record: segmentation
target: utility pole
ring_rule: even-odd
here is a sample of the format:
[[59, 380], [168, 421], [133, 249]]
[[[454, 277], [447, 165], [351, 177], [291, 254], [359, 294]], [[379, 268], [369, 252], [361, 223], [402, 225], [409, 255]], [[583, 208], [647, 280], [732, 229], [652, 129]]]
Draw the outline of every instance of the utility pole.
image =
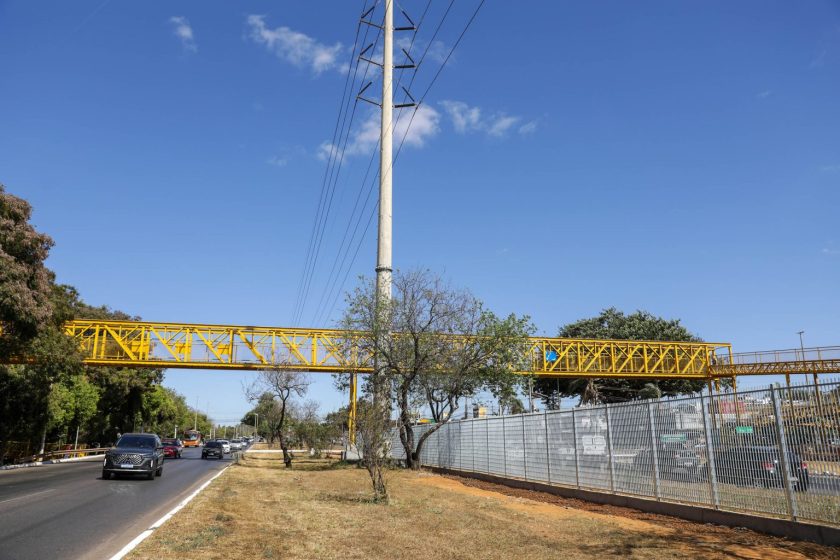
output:
[[392, 119], [393, 115], [392, 91], [393, 69], [393, 0], [385, 0], [385, 15], [383, 25], [384, 43], [382, 70], [381, 127], [380, 136], [380, 177], [378, 223], [378, 243], [376, 273], [376, 289], [377, 302], [385, 302], [391, 299], [392, 263], [392, 169], [393, 159], [392, 155], [393, 137]]
[[[393, 73], [395, 68], [393, 60], [394, 31], [415, 31], [415, 25], [403, 10], [402, 14], [407, 18], [411, 26], [394, 28], [394, 0], [385, 0], [384, 4], [385, 12], [383, 22], [381, 26], [365, 19], [373, 11], [373, 7], [362, 15], [361, 23], [381, 29], [383, 36], [383, 58], [381, 64], [365, 57], [365, 53], [372, 49], [373, 43], [360, 52], [359, 59], [380, 66], [382, 70], [382, 92], [380, 104], [361, 96], [372, 83], [366, 84], [359, 92], [356, 98], [381, 107], [379, 193], [378, 222], [375, 307], [378, 321], [382, 318], [383, 309], [387, 309], [392, 295], [392, 197], [393, 145], [393, 108], [413, 107], [415, 102], [393, 105]], [[355, 434], [357, 377], [356, 373], [351, 373], [350, 401], [348, 419], [348, 440], [351, 445], [355, 445]], [[400, 69], [416, 68], [408, 52], [402, 49], [410, 63], [395, 66]], [[374, 356], [374, 376], [378, 371], [379, 357], [377, 352]], [[383, 332], [377, 327], [376, 337], [391, 335], [387, 332]], [[384, 387], [374, 388], [374, 393], [384, 391]], [[387, 397], [374, 395], [374, 399]], [[403, 88], [410, 98], [408, 91]]]

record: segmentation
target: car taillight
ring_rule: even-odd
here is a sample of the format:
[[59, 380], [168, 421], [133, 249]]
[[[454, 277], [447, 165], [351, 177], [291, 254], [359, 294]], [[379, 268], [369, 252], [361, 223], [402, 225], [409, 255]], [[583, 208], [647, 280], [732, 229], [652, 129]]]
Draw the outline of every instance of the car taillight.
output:
[[770, 471], [774, 470], [775, 465], [771, 462], [763, 462], [762, 465], [765, 470]]
[[806, 462], [802, 462], [801, 464], [801, 468], [805, 470], [809, 469], [808, 468], [808, 466]]

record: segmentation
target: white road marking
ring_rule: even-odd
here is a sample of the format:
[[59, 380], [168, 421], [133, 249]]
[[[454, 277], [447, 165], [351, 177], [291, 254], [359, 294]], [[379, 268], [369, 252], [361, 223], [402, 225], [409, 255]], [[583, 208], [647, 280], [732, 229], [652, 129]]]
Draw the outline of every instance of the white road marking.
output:
[[221, 475], [231, 465], [227, 465], [215, 475], [205, 482], [191, 494], [183, 500], [174, 508], [153, 524], [146, 530], [136, 537], [118, 552], [109, 560], [120, 560], [140, 544], [144, 540], [152, 534], [154, 530], [161, 526], [184, 507], [202, 491], [213, 481]]

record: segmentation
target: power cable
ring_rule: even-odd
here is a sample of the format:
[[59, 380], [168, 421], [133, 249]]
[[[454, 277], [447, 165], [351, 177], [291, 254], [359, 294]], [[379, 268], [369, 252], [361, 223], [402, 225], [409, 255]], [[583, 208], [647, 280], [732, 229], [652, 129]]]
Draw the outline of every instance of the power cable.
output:
[[[340, 256], [339, 274], [343, 267], [363, 216], [370, 198], [371, 188], [368, 192], [368, 195], [356, 221], [352, 236], [348, 242], [347, 237], [357, 209], [379, 145], [378, 140], [372, 152], [369, 163], [355, 198], [354, 204], [347, 222], [337, 254], [328, 276], [328, 284], [319, 301], [313, 319], [313, 324], [319, 324], [323, 314], [323, 304], [331, 298], [339, 276], [334, 273]], [[407, 51], [410, 55], [418, 33], [422, 26], [431, 4], [431, 0], [428, 0], [415, 28]], [[404, 69], [402, 69], [397, 80], [396, 88], [400, 87], [404, 74]], [[416, 76], [416, 68], [408, 88], [409, 90]], [[392, 124], [392, 130], [400, 120], [401, 114]], [[455, 0], [452, 0], [444, 18], [448, 13]], [[421, 63], [428, 50], [428, 46], [420, 60]], [[440, 24], [436, 30], [435, 37], [440, 28]], [[345, 251], [345, 243], [347, 246]]]
[[[463, 30], [445, 58], [418, 102], [414, 110], [400, 142], [398, 149], [391, 164], [393, 166], [400, 154], [406, 138], [416, 115], [423, 102], [426, 98], [454, 52], [473, 23], [486, 0], [481, 0], [474, 11]], [[354, 263], [358, 255], [359, 250], [375, 214], [378, 204], [373, 208], [362, 236], [359, 241], [349, 266], [343, 277], [338, 291], [327, 313], [331, 312], [335, 307]], [[432, 44], [431, 40], [424, 54], [417, 66], [419, 68], [428, 51]], [[455, 2], [452, 0], [446, 14]], [[438, 31], [443, 22], [438, 27]]]
[[[313, 251], [316, 241], [316, 236], [320, 219], [326, 198], [328, 179], [335, 153], [336, 139], [340, 139], [339, 133], [342, 114], [346, 115], [346, 105], [345, 98], [349, 99], [348, 94], [351, 74], [348, 68], [339, 106], [339, 112], [336, 118], [330, 151], [324, 173], [315, 219], [311, 233], [301, 278], [298, 287], [298, 293], [293, 311], [293, 324], [297, 323], [303, 303], [303, 295], [307, 280], [307, 276], [313, 257]], [[350, 57], [350, 67], [355, 62], [362, 22], [358, 22], [353, 47]], [[363, 0], [362, 13], [366, 12], [367, 0]], [[355, 84], [356, 73], [353, 73], [353, 83]], [[366, 38], [368, 30], [366, 25], [365, 34]], [[358, 63], [355, 70], [358, 71]]]

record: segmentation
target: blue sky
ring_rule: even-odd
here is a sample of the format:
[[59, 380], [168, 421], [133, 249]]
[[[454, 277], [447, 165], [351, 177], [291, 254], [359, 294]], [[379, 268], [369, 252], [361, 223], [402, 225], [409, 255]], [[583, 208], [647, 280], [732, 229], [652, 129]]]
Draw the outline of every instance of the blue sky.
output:
[[[418, 111], [394, 173], [394, 263], [397, 268], [427, 267], [445, 274], [454, 284], [469, 288], [496, 311], [530, 314], [543, 334], [610, 306], [676, 318], [706, 340], [732, 342], [736, 351], [791, 348], [803, 329], [807, 346], [840, 344], [840, 102], [840, 4], [829, 1], [660, 2], [487, 2]], [[60, 281], [77, 286], [86, 300], [161, 321], [292, 325], [315, 213], [362, 2], [299, 3], [198, 1], [129, 3], [114, 1], [35, 2], [0, 1], [0, 182], [35, 206], [34, 223], [57, 241], [49, 260]], [[375, 144], [375, 108], [361, 103], [356, 111], [310, 291], [297, 325], [330, 326], [342, 311], [325, 292], [333, 279], [373, 273], [376, 223], [368, 230], [353, 265], [336, 272], [341, 242]], [[165, 381], [220, 421], [236, 418], [248, 408], [240, 390], [246, 374], [169, 370]], [[433, 0], [411, 53], [429, 52], [411, 88], [415, 97], [423, 93], [478, 2], [458, 0], [433, 41], [448, 1]], [[318, 377], [310, 395], [327, 411], [345, 402], [327, 377]], [[417, 21], [427, 2], [406, 0], [401, 5]]]

